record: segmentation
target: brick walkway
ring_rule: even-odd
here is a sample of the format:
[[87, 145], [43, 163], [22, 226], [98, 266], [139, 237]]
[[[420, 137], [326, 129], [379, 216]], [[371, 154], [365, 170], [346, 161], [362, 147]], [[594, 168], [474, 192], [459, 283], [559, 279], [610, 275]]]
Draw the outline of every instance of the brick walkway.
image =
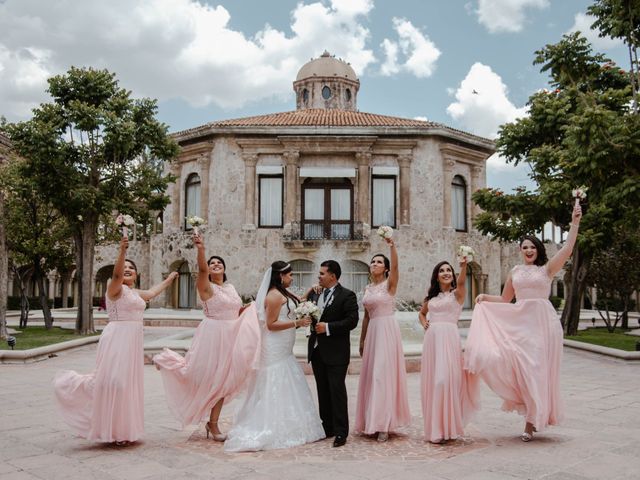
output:
[[[500, 400], [483, 387], [483, 408], [475, 422], [468, 427], [466, 437], [440, 447], [422, 442], [419, 394], [419, 373], [407, 375], [413, 423], [403, 436], [392, 436], [387, 444], [378, 444], [374, 439], [350, 436], [346, 447], [333, 449], [329, 440], [291, 449], [257, 453], [225, 454], [220, 444], [205, 439], [203, 428], [191, 428], [181, 431], [167, 409], [160, 377], [152, 366], [145, 366], [146, 435], [144, 441], [125, 448], [97, 445], [75, 437], [57, 417], [52, 403], [51, 380], [57, 370], [71, 368], [84, 372], [90, 371], [94, 362], [96, 345], [60, 353], [58, 357], [27, 365], [0, 365], [0, 479], [132, 479], [299, 479], [473, 479], [640, 479], [640, 364], [629, 364], [566, 349], [562, 375], [568, 417], [562, 427], [552, 427], [529, 444], [522, 443], [518, 437], [523, 425], [520, 416], [499, 411]], [[353, 416], [358, 376], [349, 376], [350, 411]], [[232, 402], [223, 409], [223, 427], [228, 428], [237, 404]], [[168, 334], [165, 329], [145, 328], [147, 338]], [[311, 388], [315, 390], [312, 377], [307, 377]]]

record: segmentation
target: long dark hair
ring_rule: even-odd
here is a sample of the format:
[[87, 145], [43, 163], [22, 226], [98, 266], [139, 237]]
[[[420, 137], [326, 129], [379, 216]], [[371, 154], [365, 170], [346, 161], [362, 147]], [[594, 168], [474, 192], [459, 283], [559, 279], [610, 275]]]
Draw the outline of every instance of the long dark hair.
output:
[[522, 237], [519, 244], [521, 248], [523, 243], [526, 239], [533, 243], [537, 251], [537, 256], [534, 262], [534, 265], [539, 266], [543, 266], [547, 263], [548, 259], [545, 247], [541, 240], [534, 236], [530, 235], [525, 235], [527, 236]]
[[[211, 261], [211, 260], [215, 259], [219, 260], [222, 264], [224, 268], [224, 269], [226, 273], [226, 266], [224, 259], [222, 257], [215, 255], [214, 255], [209, 258], [207, 262], [207, 266], [209, 266]], [[223, 275], [223, 282], [227, 282], [227, 277], [225, 272]], [[211, 275], [210, 273], [208, 276], [209, 281], [212, 282]]]
[[432, 298], [436, 297], [441, 291], [440, 286], [438, 281], [438, 277], [440, 268], [444, 265], [450, 265], [452, 272], [452, 279], [451, 290], [454, 290], [457, 286], [457, 281], [454, 268], [448, 261], [442, 261], [434, 267], [432, 274], [430, 286], [425, 301], [428, 301]]
[[[289, 263], [282, 261], [276, 261], [271, 264], [272, 272], [268, 290], [275, 288], [286, 298], [291, 299], [297, 307], [299, 300], [294, 294], [290, 292], [282, 285], [281, 274], [287, 274], [293, 270]], [[287, 301], [288, 314], [292, 312]]]
[[377, 257], [381, 257], [383, 260], [386, 270], [384, 273], [385, 278], [388, 278], [391, 265], [390, 266], [390, 261], [388, 257], [387, 258], [384, 254], [378, 253], [380, 254], [376, 254], [371, 258], [370, 265], [373, 260], [373, 259]]

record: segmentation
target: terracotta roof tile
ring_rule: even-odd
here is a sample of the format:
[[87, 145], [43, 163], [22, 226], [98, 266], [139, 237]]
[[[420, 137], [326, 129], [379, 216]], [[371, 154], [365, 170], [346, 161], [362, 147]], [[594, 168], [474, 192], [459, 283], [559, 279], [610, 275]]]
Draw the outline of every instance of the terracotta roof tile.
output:
[[386, 127], [432, 127], [440, 125], [433, 122], [368, 113], [335, 109], [306, 109], [301, 110], [225, 120], [213, 122], [207, 125], [214, 127], [223, 126], [354, 126], [373, 127], [377, 126]]

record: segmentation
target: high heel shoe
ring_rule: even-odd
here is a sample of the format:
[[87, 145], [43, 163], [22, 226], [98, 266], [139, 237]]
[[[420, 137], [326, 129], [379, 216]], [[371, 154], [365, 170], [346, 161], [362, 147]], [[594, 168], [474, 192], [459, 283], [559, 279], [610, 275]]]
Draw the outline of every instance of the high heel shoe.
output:
[[208, 440], [210, 433], [214, 441], [220, 442], [224, 442], [226, 440], [227, 436], [226, 434], [220, 433], [215, 433], [212, 431], [214, 426], [217, 426], [217, 423], [207, 422], [205, 425], [205, 429], [207, 434], [207, 438]]
[[387, 441], [389, 438], [388, 432], [378, 432], [377, 437], [377, 441], [382, 443]]
[[531, 433], [525, 432], [520, 437], [523, 442], [529, 442], [533, 439], [533, 435]]

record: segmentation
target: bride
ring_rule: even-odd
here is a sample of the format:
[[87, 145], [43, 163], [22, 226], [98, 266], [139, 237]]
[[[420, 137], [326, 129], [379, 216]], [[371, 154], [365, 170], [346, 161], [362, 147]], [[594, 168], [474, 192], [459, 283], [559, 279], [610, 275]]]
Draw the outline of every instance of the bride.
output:
[[260, 364], [249, 386], [247, 396], [236, 417], [234, 426], [228, 433], [224, 449], [229, 452], [266, 450], [291, 447], [316, 441], [325, 437], [324, 431], [304, 375], [293, 354], [296, 328], [309, 326], [310, 318], [297, 320], [293, 311], [299, 299], [286, 289], [292, 284], [292, 267], [285, 262], [276, 260], [266, 272], [256, 298], [256, 306], [262, 330]]

